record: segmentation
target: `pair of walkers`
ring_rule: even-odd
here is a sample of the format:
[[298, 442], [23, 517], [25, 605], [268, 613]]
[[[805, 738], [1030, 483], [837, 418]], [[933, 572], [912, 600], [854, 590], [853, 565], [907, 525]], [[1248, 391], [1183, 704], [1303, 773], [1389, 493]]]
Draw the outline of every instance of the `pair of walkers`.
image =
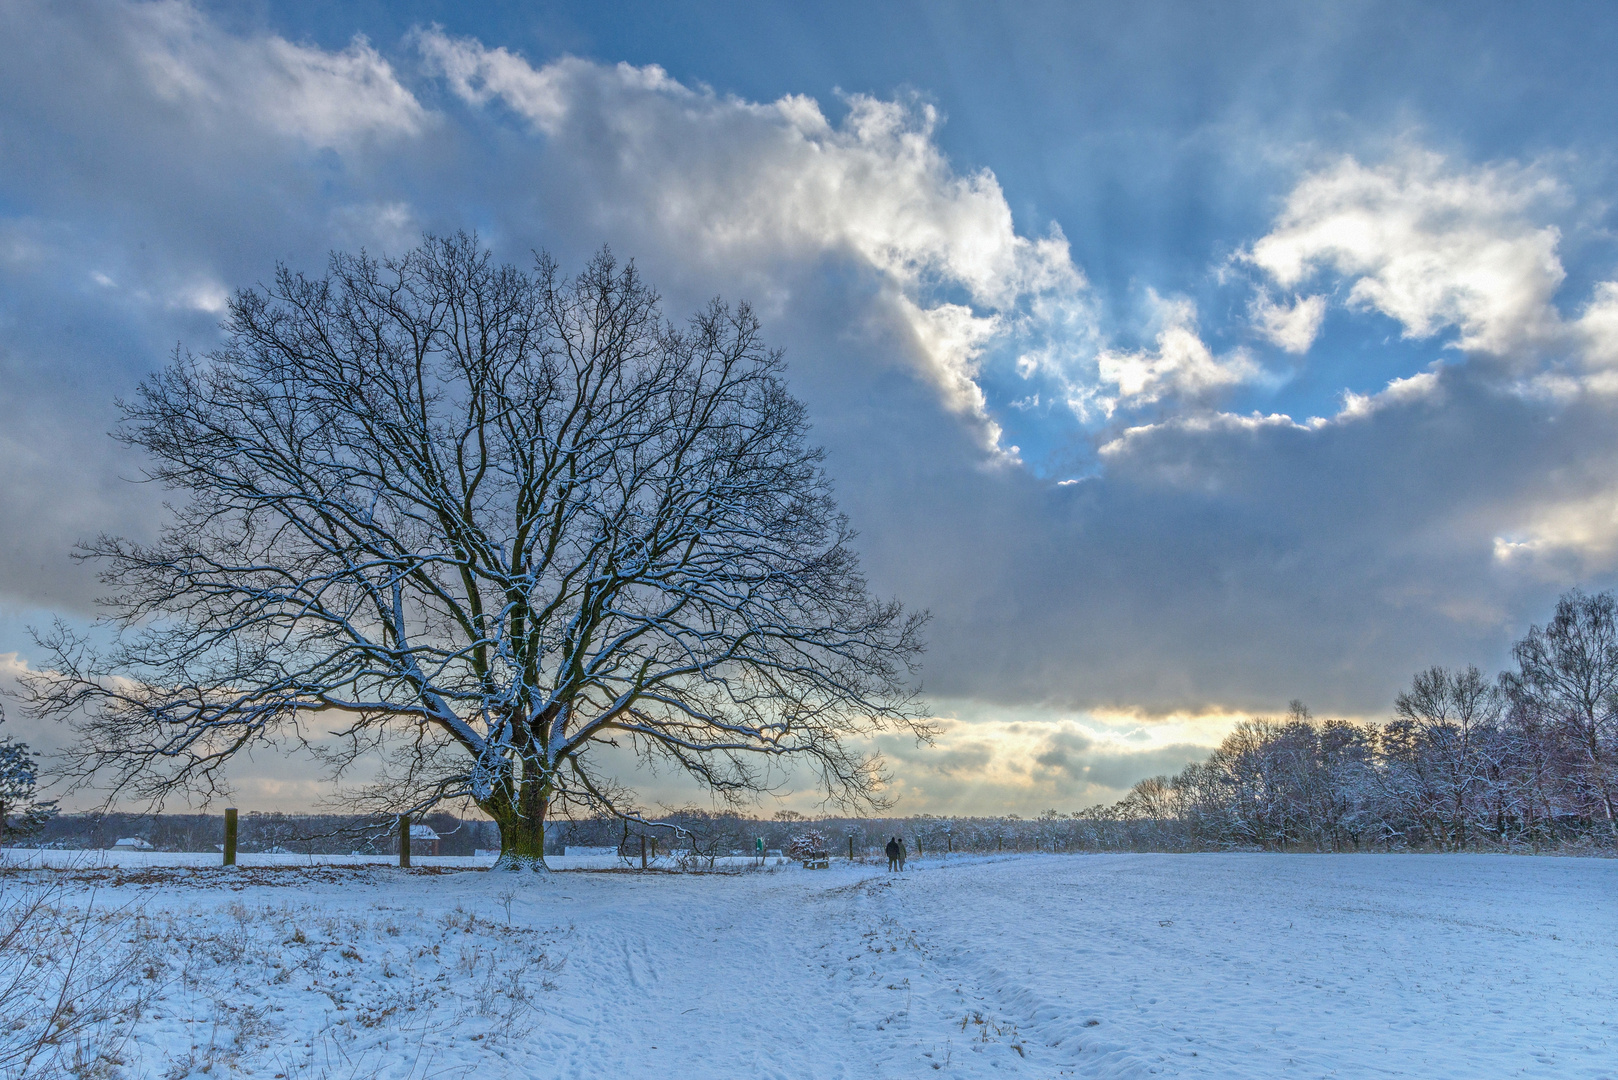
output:
[[892, 837], [884, 849], [888, 859], [888, 867], [890, 871], [903, 871], [907, 855], [904, 843], [899, 837]]

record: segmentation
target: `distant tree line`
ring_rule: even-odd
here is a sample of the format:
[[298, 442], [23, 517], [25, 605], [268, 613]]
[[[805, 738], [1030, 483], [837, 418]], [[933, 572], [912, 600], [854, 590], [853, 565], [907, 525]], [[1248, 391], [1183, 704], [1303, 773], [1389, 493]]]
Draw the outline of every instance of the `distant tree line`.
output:
[[[1512, 648], [1514, 667], [1491, 680], [1475, 667], [1423, 670], [1396, 698], [1392, 718], [1383, 724], [1314, 719], [1300, 701], [1284, 717], [1243, 720], [1206, 760], [1189, 765], [1177, 775], [1143, 779], [1118, 803], [1067, 813], [1051, 809], [1036, 817], [813, 817], [785, 810], [766, 820], [696, 807], [635, 819], [603, 816], [556, 822], [546, 838], [547, 854], [560, 854], [567, 845], [613, 846], [632, 859], [641, 849], [707, 858], [752, 852], [761, 838], [769, 849], [783, 849], [811, 829], [826, 836], [833, 855], [868, 856], [894, 835], [904, 838], [911, 853], [1145, 850], [1276, 850], [1281, 851], [1618, 849], [1618, 601], [1612, 593], [1563, 595], [1547, 625], [1534, 627]], [[389, 817], [247, 814], [240, 825], [243, 851], [392, 853], [397, 838]], [[222, 839], [222, 819], [215, 815], [67, 815], [48, 821], [31, 843], [104, 848], [123, 836], [139, 836], [165, 850], [209, 850]], [[499, 847], [494, 823], [441, 813], [422, 819], [441, 835], [440, 853], [452, 855]]]
[[[143, 814], [110, 812], [59, 814], [27, 840], [27, 845], [80, 850], [109, 848], [121, 838], [140, 838], [160, 851], [196, 852], [217, 850], [224, 842], [224, 817], [219, 814]], [[239, 815], [238, 850], [250, 853], [274, 852], [321, 855], [397, 853], [396, 818], [346, 814], [310, 815], [249, 812]], [[472, 855], [478, 848], [498, 848], [498, 830], [491, 821], [466, 819], [447, 812], [427, 815], [419, 820], [438, 833], [440, 855]]]
[[1492, 680], [1477, 668], [1424, 670], [1396, 697], [1392, 718], [1383, 724], [1314, 719], [1300, 701], [1282, 717], [1244, 720], [1206, 760], [1190, 764], [1179, 775], [1143, 779], [1122, 801], [1065, 815], [1052, 809], [1034, 818], [803, 819], [787, 813], [770, 822], [691, 818], [684, 824], [693, 834], [710, 833], [715, 849], [754, 830], [773, 846], [785, 846], [794, 830], [816, 829], [831, 838], [834, 852], [843, 850], [839, 837], [867, 850], [890, 835], [906, 836], [912, 851], [1249, 850], [1309, 851], [1618, 849], [1618, 598], [1574, 590], [1561, 597], [1548, 624], [1533, 627], [1512, 649], [1513, 667]]
[[1117, 806], [1087, 816], [1129, 838], [1125, 846], [1340, 851], [1372, 846], [1447, 850], [1554, 847], [1572, 843], [1613, 847], [1618, 837], [1618, 603], [1612, 593], [1586, 594], [1576, 590], [1562, 596], [1549, 623], [1533, 627], [1512, 649], [1515, 666], [1492, 681], [1476, 668], [1425, 670], [1397, 697], [1392, 720], [1382, 725], [1313, 720], [1300, 702], [1282, 719], [1254, 719], [1241, 723], [1207, 760], [1189, 765], [1179, 775], [1144, 779]]
[[[1050, 811], [1036, 819], [920, 816], [881, 818], [818, 817], [786, 810], [768, 819], [689, 807], [646, 819], [599, 817], [556, 821], [547, 833], [547, 855], [561, 855], [568, 846], [612, 847], [631, 860], [638, 858], [643, 837], [649, 854], [693, 856], [699, 861], [752, 853], [761, 838], [769, 850], [785, 850], [796, 837], [815, 830], [826, 836], [831, 853], [846, 856], [851, 848], [859, 858], [879, 851], [890, 836], [903, 837], [910, 853], [1067, 851], [1112, 846], [1111, 838], [1086, 827], [1106, 807], [1067, 816]], [[75, 813], [58, 815], [25, 842], [30, 846], [83, 850], [108, 849], [119, 839], [139, 837], [160, 851], [214, 851], [223, 843], [224, 821], [220, 814]], [[322, 855], [393, 854], [397, 851], [396, 818], [361, 815], [305, 815], [247, 812], [239, 817], [240, 851]], [[494, 822], [444, 812], [419, 819], [440, 835], [439, 854], [466, 856], [499, 849], [499, 832]]]

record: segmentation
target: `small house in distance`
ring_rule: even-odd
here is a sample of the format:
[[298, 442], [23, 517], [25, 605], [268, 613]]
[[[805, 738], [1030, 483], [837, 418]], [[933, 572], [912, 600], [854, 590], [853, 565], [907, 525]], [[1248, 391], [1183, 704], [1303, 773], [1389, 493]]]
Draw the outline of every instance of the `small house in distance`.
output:
[[410, 847], [413, 854], [437, 856], [439, 852], [440, 835], [431, 826], [420, 824], [412, 824], [409, 828]]
[[119, 838], [112, 846], [111, 850], [122, 851], [151, 851], [155, 850], [153, 845], [145, 839], [137, 837]]

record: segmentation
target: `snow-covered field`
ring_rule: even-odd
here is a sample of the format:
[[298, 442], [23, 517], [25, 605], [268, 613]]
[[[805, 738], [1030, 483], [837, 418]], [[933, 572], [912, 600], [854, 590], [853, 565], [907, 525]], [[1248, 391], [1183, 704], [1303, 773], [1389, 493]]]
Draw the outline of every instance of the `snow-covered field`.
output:
[[[218, 853], [145, 852], [136, 850], [70, 850], [0, 849], [0, 867], [25, 868], [49, 867], [78, 869], [115, 868], [124, 869], [190, 867], [209, 869], [220, 867], [222, 858]], [[351, 867], [398, 867], [397, 855], [361, 855], [240, 853], [237, 864], [242, 868]], [[555, 870], [611, 870], [640, 867], [639, 858], [614, 855], [549, 855], [546, 865]], [[412, 855], [412, 869], [433, 868], [448, 870], [481, 870], [493, 867], [495, 856], [436, 856]], [[710, 861], [716, 869], [741, 869], [754, 867], [759, 861], [753, 856], [720, 856]], [[653, 868], [671, 870], [682, 867], [678, 856], [665, 856], [647, 861]], [[772, 856], [770, 863], [786, 865], [786, 859]], [[701, 859], [703, 869], [708, 868], [709, 860]]]
[[149, 997], [138, 1016], [111, 1026], [123, 1076], [165, 1078], [191, 1076], [749, 1078], [976, 1076], [1437, 1077], [1618, 1077], [1618, 860], [1489, 856], [1328, 856], [1240, 854], [1018, 856], [915, 861], [903, 876], [838, 861], [829, 872], [788, 866], [735, 874], [568, 872], [522, 886], [506, 875], [453, 871], [470, 860], [429, 860], [423, 870], [324, 866], [167, 867], [157, 855], [118, 855], [123, 867], [12, 872], [5, 884], [70, 879], [69, 901], [106, 913], [122, 944], [107, 953]]

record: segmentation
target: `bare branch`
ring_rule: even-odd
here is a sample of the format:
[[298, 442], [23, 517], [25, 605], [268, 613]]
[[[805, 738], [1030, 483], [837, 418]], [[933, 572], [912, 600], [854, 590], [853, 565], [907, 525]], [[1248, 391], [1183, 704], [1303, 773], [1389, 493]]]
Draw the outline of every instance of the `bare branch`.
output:
[[237, 294], [221, 348], [200, 359], [182, 351], [127, 404], [123, 439], [149, 453], [151, 477], [183, 495], [172, 522], [150, 546], [104, 537], [85, 551], [100, 563], [114, 645], [100, 651], [60, 627], [40, 637], [53, 662], [28, 684], [34, 710], [82, 725], [73, 773], [143, 797], [218, 789], [222, 766], [243, 749], [306, 735], [313, 716], [338, 716], [342, 745], [328, 758], [339, 774], [379, 740], [402, 739], [401, 799], [417, 809], [435, 799], [470, 798], [514, 830], [560, 798], [609, 809], [624, 796], [584, 767], [587, 750], [617, 733], [728, 799], [768, 788], [772, 759], [811, 761], [833, 797], [858, 803], [879, 796], [881, 766], [846, 749], [846, 739], [897, 728], [927, 737], [910, 687], [926, 618], [870, 597], [800, 404], [788, 392], [751, 310], [713, 302], [680, 327], [663, 321], [656, 294], [604, 250], [572, 280], [542, 255], [530, 273], [497, 264], [471, 237], [432, 238], [397, 260], [336, 254], [321, 279], [279, 269], [271, 285]]

